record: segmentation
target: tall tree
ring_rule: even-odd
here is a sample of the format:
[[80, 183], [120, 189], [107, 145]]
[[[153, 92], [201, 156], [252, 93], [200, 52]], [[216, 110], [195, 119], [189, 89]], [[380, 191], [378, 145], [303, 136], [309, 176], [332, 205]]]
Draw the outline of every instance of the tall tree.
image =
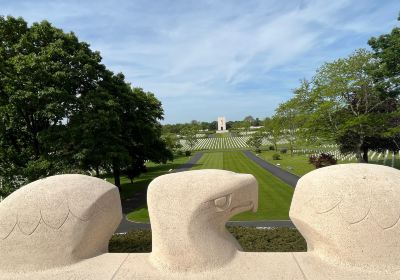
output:
[[265, 136], [263, 131], [260, 130], [251, 135], [251, 137], [247, 140], [246, 144], [254, 148], [256, 152], [260, 152], [260, 149], [262, 145], [262, 141], [264, 137]]
[[167, 133], [167, 134], [162, 135], [162, 137], [166, 144], [166, 146], [171, 152], [175, 152], [181, 148], [182, 148], [182, 146], [179, 139], [176, 134], [171, 133]]
[[254, 124], [255, 120], [251, 115], [247, 116], [243, 119], [244, 122], [248, 122], [250, 127], [251, 126]]
[[161, 138], [161, 126], [159, 122], [163, 117], [163, 110], [160, 103], [152, 93], [145, 92], [140, 88], [133, 88], [126, 83], [122, 74], [113, 75], [111, 72], [107, 72], [97, 89], [91, 92], [82, 102], [80, 111], [71, 118], [70, 126], [74, 136], [74, 142], [75, 157], [81, 160], [84, 168], [93, 167], [96, 171], [101, 166], [105, 168], [111, 168], [116, 186], [120, 189], [120, 175], [125, 174], [132, 179], [145, 170], [144, 164], [147, 159], [157, 162], [165, 162], [173, 157], [166, 147], [166, 143]]
[[294, 98], [279, 105], [274, 116], [275, 122], [280, 128], [281, 135], [281, 139], [287, 141], [289, 148], [291, 156], [293, 156], [293, 152], [295, 147], [299, 142], [301, 138], [301, 132], [304, 122], [303, 116], [301, 113], [301, 107], [299, 106], [298, 99]]
[[373, 54], [361, 48], [348, 57], [330, 63], [326, 63], [319, 69], [311, 82], [303, 81], [300, 87], [295, 90], [295, 96], [290, 101], [299, 111], [298, 115], [304, 117], [306, 127], [299, 132], [317, 135], [320, 139], [335, 140], [343, 153], [355, 153], [359, 162], [367, 162], [369, 149], [378, 149], [376, 139], [383, 137], [391, 125], [392, 117], [395, 101], [390, 95], [380, 93], [377, 88], [372, 72], [379, 67], [380, 60], [374, 59]]
[[84, 169], [95, 168], [97, 175], [100, 167], [109, 169], [113, 172], [115, 183], [119, 188], [120, 182], [121, 169], [129, 162], [129, 150], [124, 135], [128, 123], [124, 123], [127, 114], [131, 111], [130, 107], [135, 106], [129, 85], [125, 83], [124, 78], [122, 74], [114, 75], [111, 72], [107, 71], [104, 76], [98, 87], [81, 99], [80, 110], [70, 117], [68, 134], [72, 137], [72, 147], [66, 147], [73, 153], [75, 158], [80, 161], [80, 167]]
[[282, 134], [282, 130], [279, 119], [275, 116], [271, 117], [273, 118], [266, 118], [264, 121], [264, 126], [265, 136], [268, 140], [268, 141], [272, 143], [274, 147], [274, 150], [277, 151], [278, 142], [281, 140]]
[[251, 123], [252, 122], [248, 121], [245, 120], [241, 122], [240, 123], [241, 130], [242, 128], [245, 132], [245, 135], [248, 135], [250, 131]]
[[52, 138], [67, 127], [69, 117], [74, 114], [78, 107], [79, 100], [96, 87], [104, 68], [100, 63], [101, 59], [99, 53], [91, 51], [88, 44], [79, 41], [73, 33], [65, 33], [60, 29], [55, 28], [48, 22], [34, 23], [30, 28], [22, 18], [0, 17], [0, 166], [0, 175], [6, 184], [11, 185], [6, 189], [11, 190], [26, 182], [50, 175], [70, 167], [59, 154], [57, 148], [61, 143], [63, 139], [53, 142], [46, 140]]
[[197, 136], [196, 138], [197, 131], [197, 127], [192, 125], [186, 127], [182, 130], [182, 134], [183, 136], [190, 148], [190, 150], [193, 150], [194, 147], [198, 141]]
[[[381, 139], [381, 143], [386, 143], [385, 147], [396, 147], [397, 150], [400, 150], [400, 144], [399, 140], [400, 136], [400, 108], [399, 104], [400, 88], [400, 27], [395, 27], [389, 34], [385, 34], [376, 38], [374, 37], [370, 39], [368, 43], [372, 48], [374, 52], [374, 57], [380, 62], [378, 67], [372, 73], [375, 80], [377, 90], [383, 96], [385, 96], [391, 100], [393, 115], [391, 121], [391, 126], [385, 135], [385, 140]], [[400, 15], [397, 20], [400, 21]]]

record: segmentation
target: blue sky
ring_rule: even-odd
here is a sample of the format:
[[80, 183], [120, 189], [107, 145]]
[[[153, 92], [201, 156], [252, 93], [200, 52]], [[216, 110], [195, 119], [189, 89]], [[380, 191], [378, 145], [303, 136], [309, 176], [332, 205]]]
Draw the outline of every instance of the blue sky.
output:
[[0, 0], [0, 15], [22, 16], [30, 23], [46, 19], [65, 31], [73, 31], [81, 40], [89, 43], [92, 49], [100, 51], [107, 67], [115, 72], [122, 72], [133, 85], [154, 93], [162, 102], [165, 112], [165, 123], [188, 122], [192, 120], [211, 121], [222, 115], [229, 120], [239, 120], [248, 115], [262, 118], [272, 115], [277, 105], [291, 97], [291, 90], [297, 86], [301, 78], [310, 78], [322, 63], [346, 56], [358, 48], [365, 48], [370, 37], [389, 32], [396, 24], [400, 6], [398, 0], [377, 1], [320, 0], [316, 1], [288, 0], [242, 0], [220, 1], [215, 0], [137, 1], [130, 0], [112, 1], [80, 1]]

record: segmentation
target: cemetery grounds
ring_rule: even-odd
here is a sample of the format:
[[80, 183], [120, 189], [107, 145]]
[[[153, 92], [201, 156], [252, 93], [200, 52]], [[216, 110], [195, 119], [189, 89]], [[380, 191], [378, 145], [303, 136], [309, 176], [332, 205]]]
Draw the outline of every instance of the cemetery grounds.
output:
[[[246, 173], [254, 175], [259, 185], [259, 204], [257, 213], [249, 212], [242, 213], [232, 218], [232, 220], [289, 220], [288, 213], [294, 189], [261, 167], [245, 156], [243, 151], [252, 149], [245, 143], [250, 136], [232, 137], [228, 134], [209, 138], [200, 138], [191, 152], [201, 151], [203, 155], [191, 170], [202, 169], [222, 169], [240, 173]], [[125, 211], [129, 220], [137, 222], [149, 222], [146, 200], [147, 185], [156, 177], [170, 172], [188, 161], [190, 157], [178, 156], [174, 161], [163, 164], [147, 163], [148, 172], [142, 174], [131, 183], [129, 178], [121, 177], [122, 190], [121, 194], [122, 200], [132, 206]], [[314, 154], [319, 154], [323, 152], [334, 154], [338, 160], [338, 164], [356, 162], [355, 155], [341, 155], [335, 145], [327, 144], [315, 147], [296, 148], [292, 157], [287, 149], [286, 154], [279, 151], [288, 146], [282, 141], [278, 146], [278, 151], [269, 150], [270, 143], [264, 138], [262, 152], [255, 155], [296, 175], [301, 176], [315, 169], [313, 165], [308, 163], [308, 156]], [[370, 163], [392, 166], [400, 169], [400, 154], [394, 156], [387, 151], [382, 153], [370, 152], [369, 157]], [[273, 160], [272, 156], [278, 152], [280, 160]], [[182, 150], [186, 150], [189, 148], [183, 145]], [[111, 177], [106, 179], [113, 182]]]

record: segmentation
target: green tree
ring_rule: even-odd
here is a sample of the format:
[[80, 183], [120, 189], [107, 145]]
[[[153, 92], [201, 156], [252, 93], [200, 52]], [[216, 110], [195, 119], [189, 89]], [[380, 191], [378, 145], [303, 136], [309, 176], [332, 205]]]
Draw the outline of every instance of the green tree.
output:
[[6, 186], [1, 191], [5, 189], [9, 192], [26, 182], [74, 168], [58, 151], [58, 147], [64, 145], [62, 137], [55, 142], [47, 141], [58, 135], [67, 128], [69, 119], [79, 107], [80, 99], [96, 87], [104, 68], [100, 63], [101, 59], [99, 53], [91, 51], [88, 44], [79, 41], [73, 33], [65, 33], [61, 30], [54, 27], [48, 22], [34, 23], [30, 28], [22, 18], [0, 17], [0, 170], [0, 176]]
[[195, 126], [187, 126], [182, 130], [182, 134], [183, 136], [190, 148], [190, 150], [194, 150], [193, 149], [196, 144], [198, 140], [196, 136], [197, 132], [197, 127]]
[[172, 159], [172, 153], [167, 149], [165, 141], [161, 137], [161, 126], [159, 122], [163, 117], [163, 112], [161, 104], [152, 93], [145, 92], [140, 88], [133, 88], [126, 83], [122, 74], [114, 75], [108, 71], [98, 88], [90, 93], [82, 102], [82, 109], [70, 119], [70, 126], [74, 136], [74, 144], [75, 158], [80, 160], [82, 168], [93, 168], [97, 171], [100, 166], [111, 169], [114, 177], [115, 185], [120, 188], [120, 176], [125, 173], [131, 180], [145, 170], [144, 164], [147, 159], [156, 162], [165, 162]]
[[182, 146], [179, 139], [176, 134], [170, 133], [166, 134], [165, 133], [162, 137], [166, 144], [166, 146], [170, 151], [175, 152], [181, 148], [182, 148]]
[[282, 135], [282, 130], [279, 119], [275, 116], [271, 117], [273, 118], [266, 118], [264, 121], [264, 126], [265, 136], [268, 140], [270, 142], [273, 144], [275, 151], [277, 151], [277, 147], [278, 143], [281, 139]]
[[[372, 73], [375, 80], [376, 88], [381, 95], [391, 100], [393, 114], [390, 127], [383, 137], [385, 138], [379, 140], [380, 143], [384, 143], [385, 147], [389, 147], [389, 149], [393, 150], [393, 145], [398, 151], [400, 148], [400, 143], [398, 139], [400, 138], [400, 113], [399, 106], [400, 84], [400, 28], [395, 26], [389, 34], [382, 35], [376, 38], [374, 37], [368, 41], [374, 52], [374, 57], [380, 62], [378, 67]], [[400, 15], [398, 19], [400, 22]]]
[[355, 153], [359, 162], [368, 162], [368, 151], [372, 148], [376, 149], [376, 139], [382, 137], [390, 126], [391, 117], [395, 100], [388, 95], [381, 94], [377, 88], [372, 74], [375, 69], [379, 68], [379, 60], [374, 59], [372, 53], [361, 48], [348, 57], [330, 63], [326, 63], [319, 69], [311, 82], [303, 82], [295, 92], [295, 96], [290, 102], [299, 110], [298, 115], [306, 127], [299, 132], [317, 135], [319, 138], [336, 141], [343, 153]]
[[217, 130], [217, 124], [218, 126], [217, 121], [213, 121], [209, 124], [208, 129], [209, 131], [213, 131]]
[[263, 131], [258, 131], [254, 133], [253, 133], [249, 139], [247, 140], [246, 144], [254, 148], [256, 152], [260, 152], [260, 149], [262, 145], [262, 141], [265, 135], [264, 135]]
[[[374, 57], [378, 59], [380, 63], [373, 73], [376, 80], [376, 84], [377, 88], [380, 92], [384, 94], [388, 94], [393, 97], [399, 96], [400, 92], [400, 27], [396, 27], [388, 34], [384, 34], [376, 38], [376, 37], [371, 38], [368, 42], [372, 48], [374, 52]], [[398, 19], [400, 22], [400, 15]]]
[[250, 131], [251, 122], [247, 120], [245, 120], [241, 122], [240, 124], [241, 130], [242, 128], [245, 132], [245, 135], [248, 135]]
[[251, 124], [249, 125], [252, 125], [255, 121], [255, 119], [250, 115], [248, 116], [247, 116], [242, 120]]
[[280, 127], [281, 139], [287, 141], [289, 148], [291, 156], [293, 156], [294, 147], [300, 143], [301, 139], [301, 131], [304, 125], [304, 117], [303, 115], [297, 99], [293, 97], [293, 99], [279, 105], [273, 118], [276, 126]]

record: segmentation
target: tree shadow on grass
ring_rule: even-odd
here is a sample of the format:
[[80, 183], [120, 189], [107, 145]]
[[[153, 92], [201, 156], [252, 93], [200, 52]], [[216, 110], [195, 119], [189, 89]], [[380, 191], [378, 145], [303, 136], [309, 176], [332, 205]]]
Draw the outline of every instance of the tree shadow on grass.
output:
[[[185, 164], [173, 171], [174, 172], [187, 171], [193, 168], [194, 167], [201, 165], [202, 164], [192, 163], [187, 163]], [[185, 170], [182, 170], [183, 169]]]
[[[171, 169], [172, 172], [182, 166], [181, 164], [170, 162], [170, 163], [148, 167], [147, 172], [142, 174], [131, 183], [129, 179], [125, 177], [121, 177], [121, 196], [123, 212], [127, 213], [143, 208], [147, 208], [147, 204], [146, 199], [148, 186], [152, 180], [159, 176], [163, 175], [168, 174]], [[193, 164], [192, 167], [199, 165], [197, 164]]]

